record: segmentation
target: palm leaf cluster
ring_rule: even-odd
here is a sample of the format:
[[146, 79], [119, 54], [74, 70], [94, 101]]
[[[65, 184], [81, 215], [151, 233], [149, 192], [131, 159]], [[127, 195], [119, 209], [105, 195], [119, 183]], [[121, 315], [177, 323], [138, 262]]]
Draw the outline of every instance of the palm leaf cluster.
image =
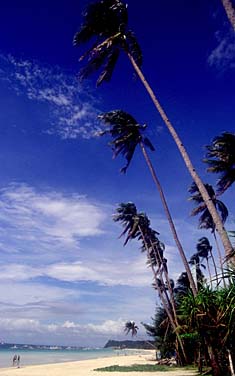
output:
[[220, 174], [218, 182], [217, 181], [218, 193], [220, 194], [224, 193], [235, 181], [235, 134], [224, 132], [223, 134], [213, 139], [212, 145], [208, 145], [207, 148], [208, 151], [206, 157], [204, 160], [208, 165], [207, 171]]
[[124, 228], [120, 236], [125, 236], [124, 246], [131, 240], [136, 239], [141, 241], [141, 250], [145, 253], [148, 249], [148, 263], [154, 266], [160, 267], [162, 265], [163, 259], [164, 244], [157, 238], [158, 232], [154, 230], [150, 227], [150, 221], [146, 214], [141, 212], [139, 214], [134, 203], [130, 202], [126, 203], [121, 203], [116, 210], [116, 214], [113, 216], [113, 220], [122, 224]]
[[90, 48], [79, 60], [87, 59], [87, 64], [81, 69], [80, 74], [81, 79], [87, 78], [91, 74], [98, 70], [101, 70], [97, 82], [97, 86], [101, 84], [104, 81], [110, 81], [121, 50], [129, 53], [132, 55], [138, 66], [142, 66], [142, 55], [140, 47], [133, 32], [128, 29], [128, 14], [126, 4], [118, 0], [102, 0], [102, 1], [88, 5], [88, 6], [83, 14], [83, 23], [79, 32], [76, 33], [73, 41], [75, 46], [79, 46], [92, 40], [93, 43]]
[[[210, 229], [213, 234], [216, 228], [212, 217], [195, 183], [193, 183], [189, 189], [189, 191], [191, 194], [190, 200], [194, 202], [197, 206], [192, 210], [191, 215], [194, 216], [200, 214], [199, 221], [199, 228], [204, 229]], [[213, 188], [210, 184], [205, 184], [205, 187], [211, 200], [216, 208], [220, 216], [222, 223], [224, 224], [228, 216], [228, 210], [224, 203], [216, 198], [215, 192]]]
[[212, 251], [212, 247], [207, 237], [203, 237], [198, 240], [198, 241], [196, 245], [196, 251], [191, 257], [189, 261], [189, 264], [194, 266], [195, 267], [196, 275], [198, 290], [202, 287], [203, 287], [205, 281], [205, 277], [202, 271], [202, 268], [206, 269], [206, 267], [203, 263], [204, 260], [206, 260], [208, 273], [209, 273], [209, 280], [212, 287], [212, 282], [211, 269], [209, 263], [209, 259], [211, 258], [214, 266], [217, 283], [218, 283], [217, 269], [216, 266]]
[[151, 142], [147, 137], [143, 136], [143, 132], [144, 132], [147, 126], [138, 124], [138, 122], [129, 114], [121, 110], [115, 110], [99, 115], [99, 119], [106, 125], [110, 127], [99, 134], [102, 135], [110, 135], [113, 140], [109, 143], [112, 148], [114, 159], [120, 154], [124, 156], [127, 162], [125, 166], [121, 170], [121, 172], [125, 173], [131, 161], [137, 146], [141, 142], [142, 142], [153, 151], [155, 150]]
[[124, 331], [126, 334], [126, 335], [130, 333], [131, 333], [132, 337], [137, 335], [138, 329], [139, 329], [135, 322], [133, 321], [127, 321], [125, 324]]

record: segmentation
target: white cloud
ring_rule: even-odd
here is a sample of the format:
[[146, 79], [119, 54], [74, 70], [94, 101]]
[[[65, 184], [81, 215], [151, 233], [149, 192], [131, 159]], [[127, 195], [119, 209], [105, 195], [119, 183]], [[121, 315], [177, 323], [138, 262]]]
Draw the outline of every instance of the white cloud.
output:
[[123, 335], [124, 327], [126, 320], [120, 318], [117, 320], [108, 320], [104, 321], [99, 324], [94, 324], [90, 323], [86, 324], [81, 324], [69, 321], [66, 321], [62, 323], [56, 323], [42, 324], [39, 320], [18, 318], [11, 319], [7, 318], [0, 318], [0, 330], [9, 331], [22, 332], [27, 331], [27, 333], [32, 335], [36, 333], [40, 333], [45, 335], [51, 333], [58, 335], [69, 336], [73, 335], [77, 336], [82, 335], [82, 336], [87, 335], [91, 336], [97, 335], [101, 335], [102, 337], [117, 336]]
[[0, 281], [27, 281], [35, 279], [33, 278], [47, 277], [62, 281], [70, 282], [87, 281], [109, 286], [137, 286], [141, 287], [146, 286], [151, 286], [152, 278], [151, 270], [146, 266], [144, 257], [140, 256], [135, 261], [131, 262], [118, 261], [120, 262], [104, 261], [100, 262], [96, 260], [93, 260], [92, 265], [87, 265], [83, 262], [80, 261], [67, 263], [55, 263], [47, 266], [43, 265], [32, 266], [20, 264], [4, 264], [0, 265]]
[[10, 55], [6, 56], [0, 54], [0, 79], [8, 82], [10, 87], [19, 95], [24, 95], [30, 100], [41, 102], [48, 106], [48, 117], [52, 123], [47, 132], [51, 134], [55, 133], [60, 135], [63, 139], [80, 137], [83, 138], [90, 138], [96, 136], [99, 129], [96, 119], [98, 110], [96, 109], [94, 97], [88, 93], [87, 87], [83, 89], [81, 85], [74, 75], [64, 72], [58, 67], [55, 68], [43, 66], [33, 61], [17, 59]]
[[[92, 202], [83, 196], [73, 195], [67, 196], [54, 191], [48, 191], [40, 192], [31, 187], [24, 185], [12, 185], [0, 191], [0, 200], [1, 248], [3, 252], [5, 244], [7, 249], [14, 248], [16, 252], [34, 254], [35, 252], [40, 253], [41, 257], [46, 253], [52, 254], [53, 252], [66, 251], [73, 251], [78, 248], [78, 242], [80, 238], [97, 236], [105, 232], [102, 228], [107, 216], [105, 207]], [[18, 270], [18, 274], [23, 271]]]
[[235, 67], [235, 39], [234, 32], [228, 32], [224, 34], [220, 33], [222, 32], [217, 32], [216, 34], [217, 46], [213, 49], [208, 58], [208, 65], [213, 66], [220, 71], [224, 71], [228, 69], [234, 69]]
[[26, 319], [16, 319], [0, 318], [0, 328], [4, 328], [5, 329], [6, 327], [11, 330], [24, 330], [31, 331], [33, 330], [34, 332], [40, 330], [40, 323], [38, 320]]
[[116, 261], [114, 262], [106, 260], [101, 261], [93, 261], [91, 266], [85, 266], [82, 262], [66, 263], [59, 263], [47, 267], [45, 271], [48, 276], [61, 280], [70, 282], [81, 281], [90, 281], [111, 286], [119, 285], [136, 286], [151, 286], [152, 277], [151, 270], [147, 268], [144, 257], [140, 256], [135, 261], [131, 262]]

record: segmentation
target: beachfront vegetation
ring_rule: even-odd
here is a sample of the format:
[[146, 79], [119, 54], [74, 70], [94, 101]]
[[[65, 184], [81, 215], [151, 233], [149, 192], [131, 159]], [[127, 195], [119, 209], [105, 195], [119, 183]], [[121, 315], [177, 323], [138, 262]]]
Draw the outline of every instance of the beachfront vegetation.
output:
[[164, 372], [173, 371], [180, 368], [174, 367], [162, 366], [163, 365], [146, 364], [142, 365], [138, 364], [133, 364], [135, 365], [127, 366], [123, 366], [115, 365], [107, 367], [99, 368], [95, 369], [95, 371], [110, 372]]
[[[206, 237], [200, 238], [195, 246], [196, 252], [187, 260], [179, 239], [165, 196], [146, 148], [155, 151], [151, 141], [143, 135], [146, 125], [141, 125], [129, 114], [121, 110], [112, 111], [98, 116], [107, 127], [102, 134], [111, 136], [111, 144], [115, 157], [121, 153], [126, 159], [126, 163], [121, 172], [126, 172], [137, 146], [141, 149], [146, 162], [157, 188], [175, 241], [185, 268], [175, 284], [170, 277], [165, 252], [165, 246], [159, 238], [159, 233], [151, 227], [149, 217], [143, 212], [138, 212], [135, 204], [131, 202], [121, 203], [115, 213], [114, 220], [124, 226], [121, 236], [125, 236], [124, 246], [134, 239], [140, 241], [140, 250], [146, 254], [146, 261], [153, 274], [153, 287], [157, 291], [161, 304], [157, 309], [152, 325], [144, 324], [148, 334], [154, 338], [163, 356], [175, 356], [179, 365], [194, 363], [198, 363], [198, 369], [201, 373], [204, 367], [211, 367], [213, 376], [219, 376], [233, 373], [233, 364], [235, 357], [235, 282], [233, 269], [225, 273], [223, 255], [229, 262], [230, 269], [235, 265], [235, 252], [224, 226], [229, 211], [218, 197], [235, 182], [235, 135], [226, 133], [216, 137], [208, 150], [206, 161], [209, 172], [221, 173], [216, 193], [210, 184], [203, 184], [193, 165], [185, 148], [177, 133], [141, 71], [142, 61], [142, 52], [134, 34], [128, 27], [128, 16], [126, 4], [118, 0], [103, 0], [88, 6], [84, 14], [83, 24], [74, 37], [74, 45], [79, 46], [93, 40], [93, 44], [79, 59], [88, 63], [80, 70], [80, 79], [87, 78], [91, 73], [99, 72], [97, 86], [110, 79], [121, 52], [127, 55], [137, 75], [140, 79], [174, 140], [193, 179], [193, 183], [190, 189], [191, 199], [197, 206], [191, 214], [195, 215], [200, 214], [199, 228], [210, 230], [215, 240], [219, 255], [219, 267], [216, 263], [210, 242]], [[136, 333], [137, 325], [131, 320], [125, 328], [126, 332]], [[120, 371], [122, 367], [114, 366], [102, 370]], [[216, 234], [219, 234], [223, 247], [223, 254], [220, 249]], [[213, 260], [213, 272], [209, 267], [208, 258]], [[194, 279], [190, 268], [194, 268]]]

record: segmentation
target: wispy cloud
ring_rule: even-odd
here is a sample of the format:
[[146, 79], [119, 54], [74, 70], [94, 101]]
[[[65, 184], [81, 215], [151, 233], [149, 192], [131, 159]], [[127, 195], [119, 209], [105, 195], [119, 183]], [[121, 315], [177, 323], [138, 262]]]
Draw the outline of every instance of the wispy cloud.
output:
[[[105, 248], [122, 247], [121, 243], [116, 241], [116, 237], [109, 233], [110, 208], [104, 204], [93, 202], [84, 196], [74, 195], [67, 195], [50, 190], [39, 191], [27, 185], [14, 184], [0, 190], [0, 227], [1, 241], [0, 248], [2, 255], [0, 266], [0, 281], [28, 281], [40, 278], [49, 278], [70, 283], [75, 283], [79, 281], [87, 281], [106, 286], [150, 286], [152, 281], [151, 271], [146, 267], [146, 255], [138, 253], [130, 260], [127, 254], [111, 253]], [[96, 238], [94, 245], [90, 246], [93, 250], [88, 253], [84, 246], [86, 240]], [[102, 237], [107, 238], [106, 244], [98, 241]], [[102, 263], [99, 255], [102, 254]]]
[[0, 281], [27, 281], [42, 277], [52, 278], [61, 281], [73, 283], [73, 282], [86, 281], [108, 286], [131, 286], [138, 287], [150, 286], [152, 281], [152, 275], [150, 270], [146, 267], [144, 257], [139, 256], [133, 263], [120, 261], [118, 263], [105, 260], [101, 262], [93, 259], [92, 265], [88, 265], [82, 261], [53, 263], [47, 266], [39, 263], [37, 266], [31, 266], [23, 264], [4, 264], [0, 265]]
[[48, 107], [48, 118], [51, 122], [48, 127], [48, 133], [55, 134], [59, 134], [63, 139], [80, 137], [83, 138], [89, 138], [94, 137], [99, 129], [98, 124], [96, 120], [97, 114], [96, 102], [93, 96], [84, 88], [81, 85], [74, 75], [64, 72], [58, 67], [50, 67], [41, 65], [34, 61], [17, 59], [10, 55], [6, 56], [0, 54], [0, 79], [8, 82], [10, 87], [19, 95], [24, 95], [30, 100], [45, 103]]
[[208, 58], [208, 63], [209, 65], [214, 67], [218, 70], [223, 72], [224, 71], [230, 69], [234, 69], [235, 67], [235, 37], [234, 32], [229, 31], [231, 32], [221, 33], [223, 32], [217, 32], [215, 36], [217, 41], [217, 46], [213, 49]]
[[[82, 196], [75, 195], [66, 196], [59, 192], [49, 190], [39, 191], [26, 185], [11, 185], [0, 191], [0, 214], [1, 252], [13, 252], [15, 258], [17, 253], [27, 255], [35, 255], [35, 253], [40, 253], [42, 261], [44, 254], [51, 255], [63, 252], [74, 252], [79, 247], [79, 240], [85, 237], [94, 237], [104, 233], [102, 227], [107, 216], [105, 206], [100, 204], [95, 203]], [[18, 269], [18, 273], [22, 272]]]

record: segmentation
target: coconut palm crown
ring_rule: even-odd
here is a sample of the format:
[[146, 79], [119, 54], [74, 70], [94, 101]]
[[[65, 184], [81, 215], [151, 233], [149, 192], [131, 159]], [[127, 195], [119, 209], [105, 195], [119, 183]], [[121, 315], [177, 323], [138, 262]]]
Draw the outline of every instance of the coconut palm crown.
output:
[[148, 147], [153, 151], [155, 150], [152, 144], [148, 138], [142, 135], [147, 126], [138, 124], [138, 122], [129, 114], [121, 110], [114, 110], [100, 115], [97, 117], [104, 122], [103, 123], [109, 126], [109, 129], [100, 132], [100, 135], [108, 134], [112, 137], [112, 141], [109, 143], [112, 147], [114, 158], [121, 154], [124, 156], [127, 162], [125, 166], [121, 170], [121, 172], [125, 173], [131, 161], [137, 145], [141, 142]]
[[217, 183], [218, 189], [218, 193], [221, 194], [227, 190], [235, 181], [235, 134], [226, 132], [213, 139], [212, 145], [208, 145], [207, 148], [208, 151], [204, 160], [208, 165], [207, 172], [220, 173], [220, 177]]
[[138, 327], [135, 323], [134, 321], [129, 321], [125, 323], [125, 326], [124, 331], [126, 334], [126, 335], [130, 333], [131, 333], [132, 337], [137, 335], [137, 332], [139, 328]]
[[128, 29], [128, 18], [127, 5], [118, 0], [104, 0], [88, 5], [88, 6], [83, 14], [83, 23], [79, 31], [75, 34], [73, 42], [75, 46], [80, 46], [90, 41], [94, 41], [90, 48], [79, 60], [87, 59], [87, 63], [84, 68], [80, 71], [80, 78], [82, 79], [86, 78], [91, 74], [98, 70], [101, 70], [97, 82], [97, 86], [101, 84], [104, 81], [110, 81], [110, 80], [121, 50], [131, 54], [138, 66], [142, 66], [142, 55], [140, 47], [133, 32]]
[[[192, 195], [190, 198], [191, 201], [198, 205], [198, 206], [193, 209], [191, 213], [192, 216], [197, 216], [195, 215], [201, 214], [199, 218], [199, 228], [202, 229], [210, 229], [212, 233], [215, 233], [215, 225], [211, 215], [195, 183], [193, 183], [189, 189], [189, 191]], [[205, 184], [205, 188], [206, 188], [210, 198], [219, 212], [222, 223], [226, 223], [225, 222], [228, 216], [228, 210], [224, 203], [216, 198], [216, 196], [215, 192], [213, 188], [210, 184]]]

